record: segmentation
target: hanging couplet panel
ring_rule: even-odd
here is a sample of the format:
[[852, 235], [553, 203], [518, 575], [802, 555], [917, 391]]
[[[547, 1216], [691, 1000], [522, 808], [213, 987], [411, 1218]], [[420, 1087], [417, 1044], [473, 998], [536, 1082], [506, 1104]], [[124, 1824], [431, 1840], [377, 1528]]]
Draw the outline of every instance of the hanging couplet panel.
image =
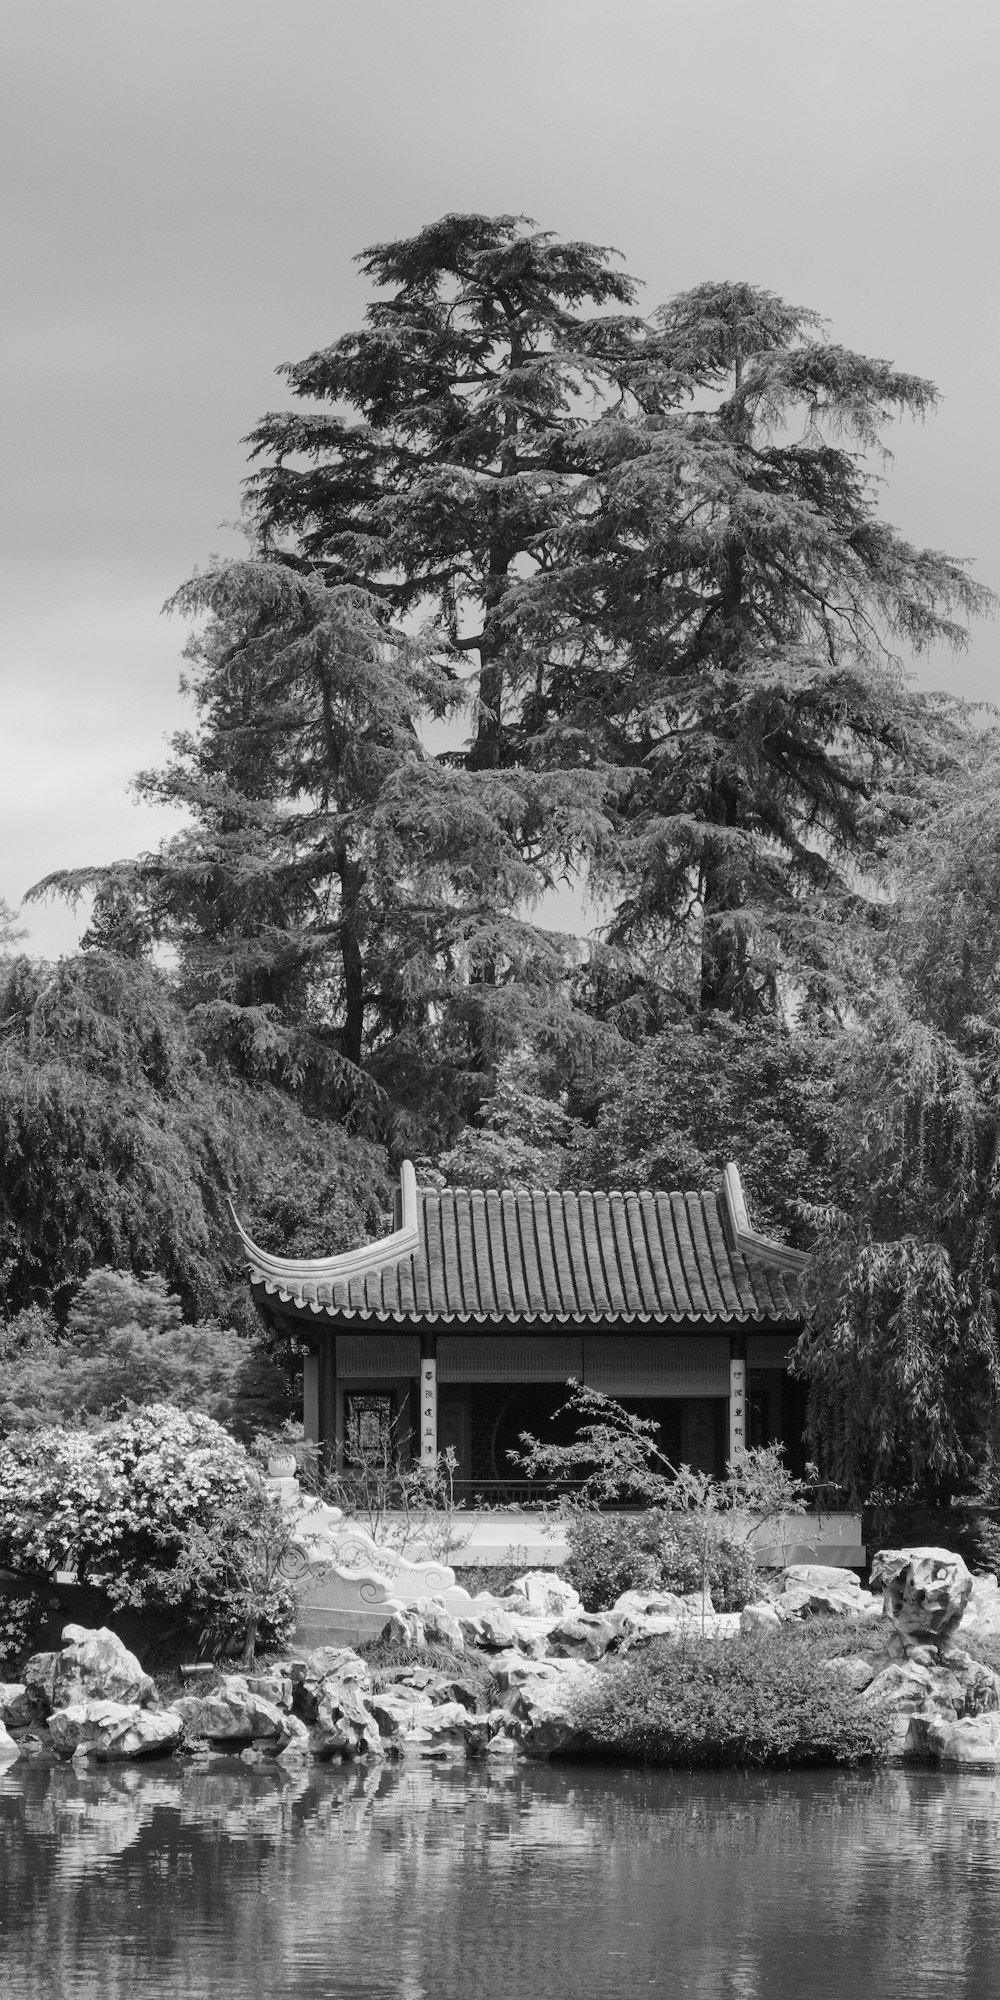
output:
[[746, 1447], [746, 1418], [745, 1413], [746, 1391], [746, 1364], [741, 1360], [733, 1359], [730, 1364], [729, 1435], [729, 1459], [734, 1460]]
[[424, 1358], [420, 1364], [420, 1462], [426, 1465], [434, 1463], [437, 1455], [437, 1362], [432, 1358]]

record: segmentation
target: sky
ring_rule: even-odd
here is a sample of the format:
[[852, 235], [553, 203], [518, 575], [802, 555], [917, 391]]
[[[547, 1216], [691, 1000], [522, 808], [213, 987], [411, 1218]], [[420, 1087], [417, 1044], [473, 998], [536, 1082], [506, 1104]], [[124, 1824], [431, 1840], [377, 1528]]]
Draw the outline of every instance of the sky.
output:
[[[935, 380], [943, 400], [928, 424], [898, 430], [883, 512], [911, 539], [970, 559], [977, 579], [1000, 589], [1000, 397], [991, 389], [1000, 317], [999, 9], [988, 0], [696, 0], [279, 0], [6, 0], [0, 32], [0, 348], [0, 895], [13, 905], [45, 873], [141, 852], [178, 826], [177, 816], [129, 797], [134, 773], [165, 761], [167, 736], [190, 719], [178, 687], [184, 625], [160, 610], [176, 587], [214, 552], [236, 550], [245, 435], [264, 412], [289, 401], [274, 371], [360, 324], [369, 292], [351, 259], [368, 243], [408, 234], [447, 211], [521, 212], [559, 233], [618, 247], [647, 308], [705, 279], [745, 279], [826, 315], [833, 339]], [[982, 624], [965, 654], [917, 663], [920, 683], [995, 699], [1000, 629]], [[73, 949], [85, 915], [48, 902], [25, 912], [29, 949], [49, 955]]]

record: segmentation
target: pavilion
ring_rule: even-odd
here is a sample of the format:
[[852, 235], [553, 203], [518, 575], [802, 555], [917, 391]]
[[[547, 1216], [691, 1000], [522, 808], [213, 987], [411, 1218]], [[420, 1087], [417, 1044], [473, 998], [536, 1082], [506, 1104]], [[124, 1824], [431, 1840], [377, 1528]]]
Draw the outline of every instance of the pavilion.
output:
[[516, 1483], [509, 1456], [524, 1431], [554, 1439], [551, 1418], [564, 1402], [571, 1377], [656, 1420], [667, 1457], [717, 1475], [740, 1447], [781, 1440], [790, 1470], [801, 1471], [804, 1392], [787, 1367], [806, 1318], [800, 1285], [805, 1255], [752, 1230], [736, 1165], [727, 1166], [720, 1190], [684, 1193], [418, 1187], [413, 1166], [403, 1162], [393, 1232], [362, 1248], [314, 1260], [274, 1257], [257, 1246], [237, 1222], [257, 1306], [274, 1329], [304, 1344], [303, 1425], [308, 1438], [339, 1454], [352, 1436], [391, 1433], [425, 1463], [450, 1445], [456, 1455], [458, 1485], [493, 1499], [509, 1498]]

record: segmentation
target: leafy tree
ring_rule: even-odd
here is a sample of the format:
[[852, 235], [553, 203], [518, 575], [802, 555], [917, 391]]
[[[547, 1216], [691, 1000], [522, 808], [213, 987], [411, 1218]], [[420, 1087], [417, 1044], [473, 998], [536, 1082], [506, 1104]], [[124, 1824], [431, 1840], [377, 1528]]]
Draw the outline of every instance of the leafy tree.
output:
[[12, 1325], [13, 1351], [5, 1371], [0, 1402], [0, 1428], [7, 1430], [56, 1423], [83, 1423], [118, 1413], [128, 1406], [167, 1402], [179, 1409], [197, 1409], [243, 1434], [257, 1427], [284, 1398], [285, 1385], [277, 1370], [268, 1366], [246, 1338], [212, 1320], [185, 1325], [180, 1301], [161, 1277], [98, 1268], [84, 1280], [72, 1301], [64, 1331], [36, 1308], [28, 1308]]
[[384, 625], [369, 598], [273, 560], [221, 564], [177, 593], [175, 608], [208, 615], [188, 651], [200, 729], [176, 738], [174, 763], [139, 780], [142, 795], [185, 808], [191, 823], [157, 852], [136, 862], [51, 877], [33, 893], [97, 891], [90, 941], [130, 957], [155, 940], [178, 952], [180, 998], [205, 1045], [251, 1081], [267, 1080], [297, 1096], [310, 1112], [348, 1117], [355, 1129], [392, 1133], [401, 1147], [454, 1122], [454, 1103], [479, 1086], [471, 1068], [526, 1021], [559, 1014], [567, 942], [536, 927], [520, 913], [546, 886], [546, 853], [581, 838], [588, 810], [565, 778], [547, 795], [533, 776], [463, 771], [428, 754], [418, 733], [457, 698], [453, 677], [423, 649]]
[[[170, 978], [147, 963], [96, 950], [52, 965], [15, 957], [0, 966], [0, 1254], [7, 1311], [51, 1303], [64, 1318], [68, 1291], [98, 1266], [162, 1274], [192, 1321], [211, 1314], [253, 1324], [225, 1200], [231, 1189], [254, 1227], [281, 1241], [281, 1224], [322, 1237], [324, 1248], [345, 1247], [379, 1232], [390, 1204], [388, 1166], [380, 1149], [305, 1117], [293, 1098], [269, 1082], [249, 1083], [199, 1039], [198, 1025], [178, 1004]], [[292, 1214], [284, 1190], [301, 1173], [299, 1199]], [[322, 1206], [310, 1214], [310, 1197]]]
[[767, 1017], [746, 1023], [716, 1012], [699, 1028], [683, 1021], [635, 1045], [623, 1044], [616, 1062], [593, 1082], [597, 1118], [590, 1129], [579, 1123], [564, 1172], [579, 1185], [701, 1189], [718, 1185], [727, 1162], [736, 1160], [744, 1177], [755, 1225], [766, 1232], [803, 1234], [802, 1204], [828, 1202], [834, 1187], [829, 1133], [839, 1037], [829, 1030], [793, 1030]]
[[1000, 768], [995, 740], [990, 737], [938, 808], [894, 850], [893, 897], [872, 940], [871, 996], [843, 1044], [831, 1134], [838, 1200], [813, 1214], [818, 1236], [811, 1277], [814, 1305], [811, 1331], [801, 1347], [801, 1366], [811, 1388], [811, 1422], [817, 1456], [853, 1496], [944, 1497], [991, 1476], [1000, 1403], [998, 1164], [1000, 1157], [1000, 972], [993, 914], [1000, 889]]

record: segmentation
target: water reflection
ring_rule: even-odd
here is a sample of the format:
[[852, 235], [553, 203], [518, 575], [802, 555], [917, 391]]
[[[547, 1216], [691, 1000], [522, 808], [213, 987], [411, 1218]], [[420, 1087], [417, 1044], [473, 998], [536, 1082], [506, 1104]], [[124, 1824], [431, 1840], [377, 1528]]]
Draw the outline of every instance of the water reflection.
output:
[[1000, 2000], [994, 1939], [1000, 1926], [1000, 1788], [996, 1779], [894, 1771], [878, 1775], [705, 1776], [578, 1767], [330, 1767], [293, 1776], [240, 1763], [96, 1771], [9, 1769], [0, 1779], [0, 1987], [6, 2000], [110, 2000], [138, 1995], [168, 2000], [291, 1995], [307, 2000], [609, 2000], [646, 1993], [714, 2000], [786, 2000], [943, 1995]]

